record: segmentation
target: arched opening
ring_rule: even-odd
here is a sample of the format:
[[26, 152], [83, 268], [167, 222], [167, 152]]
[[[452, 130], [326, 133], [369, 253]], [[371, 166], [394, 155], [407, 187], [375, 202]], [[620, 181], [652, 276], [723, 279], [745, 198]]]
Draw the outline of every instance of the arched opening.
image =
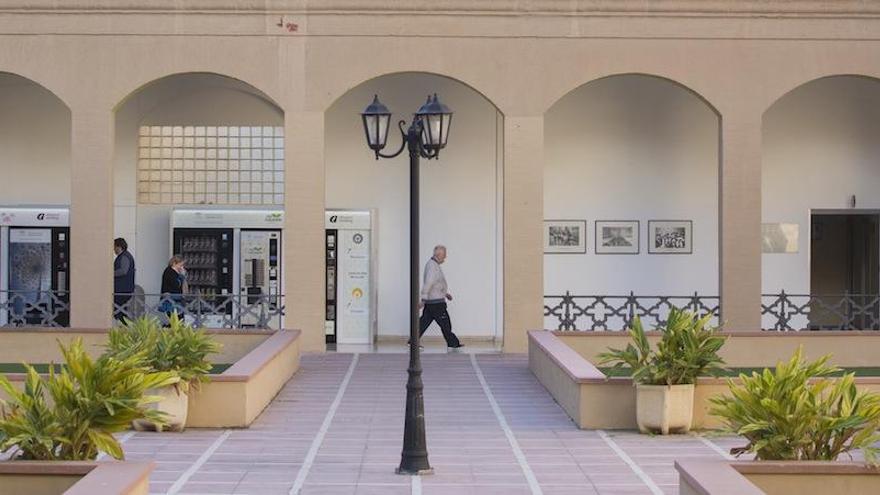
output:
[[[280, 305], [276, 299], [282, 292], [281, 251], [284, 198], [284, 111], [262, 92], [245, 82], [221, 75], [206, 73], [186, 73], [165, 77], [139, 88], [117, 107], [115, 135], [115, 235], [125, 239], [135, 260], [136, 293], [143, 291], [142, 299], [116, 296], [115, 317], [136, 316], [145, 312], [160, 315], [176, 309], [206, 327], [280, 327]], [[163, 276], [172, 255], [181, 255], [187, 265], [186, 286], [192, 298], [168, 300]], [[277, 232], [271, 258], [265, 230]], [[122, 293], [115, 287], [115, 293], [127, 294], [130, 288], [125, 281]], [[254, 250], [265, 253], [252, 256]]]
[[649, 327], [661, 322], [672, 305], [701, 312], [717, 312], [719, 279], [719, 218], [718, 195], [720, 117], [712, 106], [688, 88], [664, 78], [638, 74], [605, 77], [576, 88], [553, 105], [545, 115], [544, 224], [545, 253], [544, 258], [545, 326], [552, 329], [587, 330], [622, 330], [633, 315], [640, 315]]
[[[0, 160], [0, 170], [5, 171], [0, 186], [0, 298], [0, 326], [65, 326], [69, 325], [70, 241], [69, 216], [71, 160], [71, 114], [69, 108], [55, 94], [30, 79], [10, 73], [0, 73], [0, 147], [4, 151]], [[73, 235], [89, 235], [85, 232]]]
[[[410, 120], [429, 94], [437, 93], [454, 112], [448, 145], [437, 160], [421, 160], [421, 201], [420, 258], [424, 264], [431, 256], [432, 248], [439, 243], [448, 247], [449, 260], [442, 266], [455, 300], [448, 305], [454, 331], [458, 336], [472, 341], [501, 342], [501, 193], [503, 117], [496, 107], [476, 90], [454, 79], [428, 73], [395, 73], [366, 81], [341, 96], [325, 113], [326, 206], [328, 210], [370, 212], [372, 238], [370, 280], [365, 282], [373, 291], [361, 303], [369, 315], [345, 328], [343, 321], [357, 319], [349, 295], [358, 271], [328, 260], [328, 334], [339, 343], [396, 342], [405, 342], [409, 332], [409, 161], [406, 153], [392, 160], [376, 160], [366, 143], [360, 114], [376, 94], [394, 112], [388, 150], [395, 150], [401, 138], [395, 123], [401, 119]], [[428, 346], [434, 345], [440, 333], [429, 329], [426, 340]], [[337, 230], [328, 223], [328, 232]]]
[[880, 85], [876, 79], [851, 75], [841, 75], [811, 81], [787, 93], [766, 110], [763, 117], [762, 182], [762, 257], [763, 327], [777, 329], [880, 329], [879, 301], [880, 281], [878, 228], [880, 224], [880, 201], [876, 193], [880, 183], [880, 145], [876, 138], [880, 125]]

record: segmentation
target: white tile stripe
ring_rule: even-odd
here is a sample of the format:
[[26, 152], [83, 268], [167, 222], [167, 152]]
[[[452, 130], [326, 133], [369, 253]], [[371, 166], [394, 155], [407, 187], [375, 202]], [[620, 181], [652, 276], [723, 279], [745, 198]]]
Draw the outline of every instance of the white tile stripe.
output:
[[470, 354], [470, 359], [478, 379], [497, 419], [525, 476], [531, 491], [532, 495], [543, 495], [542, 490], [517, 441], [493, 395], [477, 362], [475, 354]]
[[[125, 442], [134, 436], [138, 432], [132, 431], [126, 433], [117, 439], [118, 443], [121, 445], [125, 444]], [[103, 458], [108, 457], [106, 453], [102, 452], [96, 457], [96, 461], [102, 460]]]
[[353, 355], [352, 361], [344, 378], [318, 432], [313, 441], [301, 468], [298, 473], [294, 483], [289, 492], [290, 495], [299, 495], [302, 488], [316, 457], [337, 410], [359, 360], [359, 353]]
[[176, 495], [185, 484], [205, 463], [210, 457], [225, 441], [231, 434], [231, 430], [225, 430], [209, 447], [175, 482], [168, 490], [167, 495]]
[[422, 483], [421, 476], [417, 475], [412, 476], [411, 487], [411, 495], [422, 495]]
[[703, 436], [698, 435], [697, 438], [704, 444], [723, 457], [727, 460], [735, 460], [735, 457], [731, 455], [719, 446], [711, 441], [707, 438]]
[[653, 481], [603, 430], [596, 430], [597, 433], [615, 452], [647, 486], [654, 495], [664, 495], [664, 493]]

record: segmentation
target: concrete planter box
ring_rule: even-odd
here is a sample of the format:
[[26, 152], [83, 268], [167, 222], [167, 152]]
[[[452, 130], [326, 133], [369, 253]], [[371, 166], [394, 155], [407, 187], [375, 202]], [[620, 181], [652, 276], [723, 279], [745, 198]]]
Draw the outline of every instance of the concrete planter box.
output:
[[[529, 334], [529, 365], [532, 372], [579, 427], [585, 429], [637, 429], [637, 392], [632, 380], [627, 377], [608, 377], [592, 363], [609, 347], [624, 348], [631, 338], [624, 332], [571, 332], [533, 331]], [[753, 332], [731, 333], [721, 353], [730, 367], [751, 367], [774, 366], [779, 359], [788, 359], [799, 346], [803, 346], [807, 359], [814, 359], [829, 353], [833, 354], [833, 364], [844, 367], [876, 366], [876, 356], [880, 354], [880, 332]], [[694, 388], [692, 429], [709, 429], [721, 427], [720, 421], [709, 414], [711, 397], [729, 392], [724, 378], [699, 378]], [[880, 391], [880, 377], [856, 377], [856, 383], [859, 388]], [[649, 332], [649, 341], [656, 342], [659, 337], [655, 332]]]
[[694, 385], [690, 384], [678, 385], [648, 385], [638, 384], [636, 388], [637, 400], [637, 424], [641, 433], [654, 433], [658, 432], [664, 435], [671, 433], [687, 433], [691, 427], [693, 415]]
[[[189, 427], [240, 428], [249, 426], [269, 403], [298, 369], [300, 354], [300, 332], [296, 330], [264, 331], [246, 330], [209, 330], [223, 345], [222, 353], [213, 360], [218, 363], [234, 363], [222, 373], [209, 375], [210, 381], [201, 385], [197, 391], [190, 391], [185, 425]], [[101, 353], [107, 330], [59, 329], [4, 329], [0, 334], [0, 362], [28, 362], [37, 363], [62, 362], [56, 341], [68, 342], [74, 338], [81, 337], [87, 347], [96, 355]], [[23, 387], [25, 375], [12, 373], [6, 375], [14, 384]]]
[[148, 477], [154, 466], [153, 463], [134, 462], [46, 461], [2, 461], [0, 465], [0, 495], [19, 495], [23, 494], [34, 495], [147, 495], [149, 487]]
[[860, 495], [880, 493], [880, 470], [852, 462], [792, 461], [676, 461], [675, 466], [679, 474], [679, 495], [776, 495], [809, 494]]

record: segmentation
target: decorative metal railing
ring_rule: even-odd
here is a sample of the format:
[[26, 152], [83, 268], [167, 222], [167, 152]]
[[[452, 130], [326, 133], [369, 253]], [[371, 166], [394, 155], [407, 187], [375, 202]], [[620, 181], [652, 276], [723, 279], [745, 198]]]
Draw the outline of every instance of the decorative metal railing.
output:
[[114, 294], [114, 316], [115, 320], [132, 319], [147, 315], [165, 322], [172, 313], [176, 312], [193, 326], [211, 328], [281, 328], [284, 308], [282, 295], [212, 295], [208, 296], [193, 294], [182, 295], [136, 294]]
[[69, 292], [65, 291], [0, 291], [0, 327], [22, 327], [26, 326], [41, 327], [65, 327], [69, 325], [69, 313], [70, 309]]
[[572, 295], [569, 291], [562, 295], [544, 295], [544, 306], [545, 328], [567, 331], [620, 331], [628, 328], [637, 315], [648, 330], [664, 324], [671, 308], [686, 309], [702, 316], [709, 314], [714, 315], [712, 323], [718, 325], [720, 300], [718, 296], [703, 296], [696, 293], [690, 296], [645, 296], [632, 294], [624, 296]]
[[762, 296], [762, 326], [765, 330], [786, 331], [813, 330], [880, 330], [880, 294], [845, 294], [827, 295], [805, 294], [788, 294], [784, 292], [777, 294], [766, 294]]

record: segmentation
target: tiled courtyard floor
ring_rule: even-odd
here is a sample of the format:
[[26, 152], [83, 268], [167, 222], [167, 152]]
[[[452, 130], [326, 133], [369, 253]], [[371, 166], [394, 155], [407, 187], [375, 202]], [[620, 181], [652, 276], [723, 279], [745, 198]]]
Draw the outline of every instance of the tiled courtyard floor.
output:
[[708, 439], [691, 436], [651, 437], [629, 432], [579, 431], [528, 370], [526, 357], [495, 354], [423, 354], [428, 445], [434, 475], [415, 478], [394, 475], [400, 456], [404, 408], [407, 355], [399, 354], [329, 354], [303, 356], [301, 369], [249, 430], [189, 430], [184, 433], [130, 433], [122, 436], [129, 460], [154, 459], [157, 465], [151, 479], [151, 494], [323, 494], [356, 495], [377, 494], [595, 495], [677, 494], [677, 476], [673, 467], [673, 459], [721, 457], [723, 451], [739, 442], [735, 439]]

